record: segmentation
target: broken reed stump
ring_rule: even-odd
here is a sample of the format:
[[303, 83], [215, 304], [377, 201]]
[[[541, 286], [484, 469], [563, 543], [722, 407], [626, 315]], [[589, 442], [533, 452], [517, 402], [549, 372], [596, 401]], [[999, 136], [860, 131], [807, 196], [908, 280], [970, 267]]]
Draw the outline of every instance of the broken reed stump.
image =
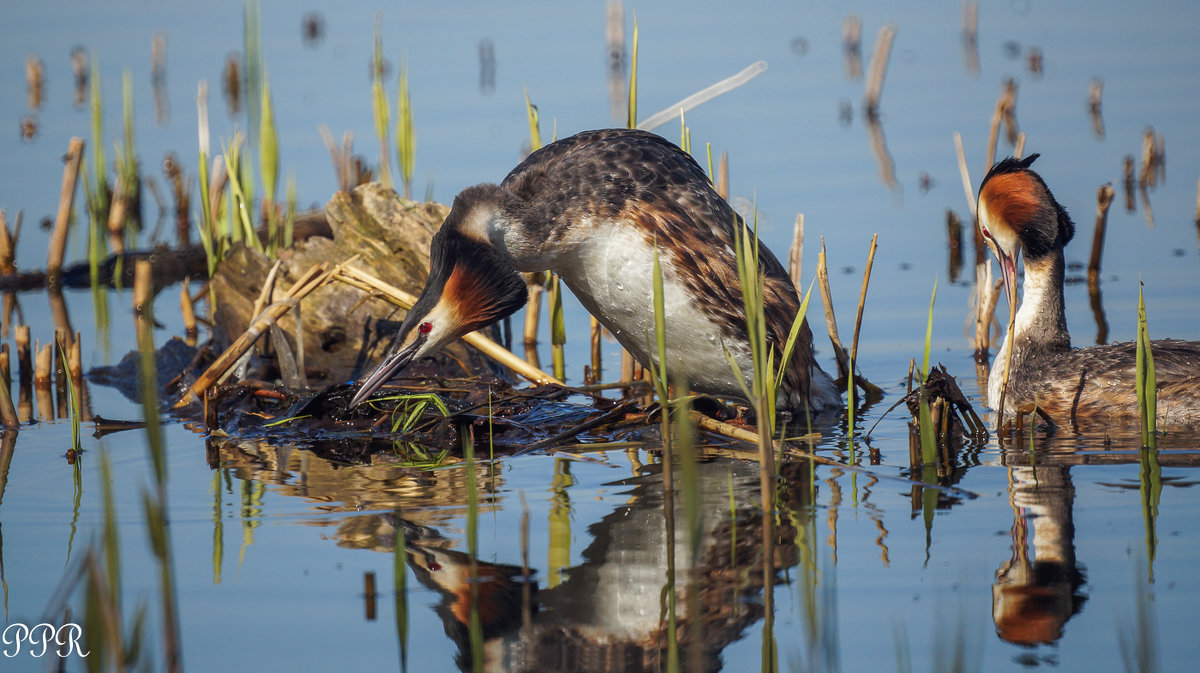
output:
[[190, 278], [185, 278], [181, 285], [181, 293], [180, 298], [181, 310], [186, 336], [190, 343], [194, 343], [198, 334], [198, 330], [193, 298], [190, 293]]
[[1098, 190], [1097, 212], [1091, 252], [1088, 268], [1088, 283], [1095, 283], [1098, 279], [1100, 268], [1107, 222], [1108, 210], [1115, 195], [1115, 191], [1110, 184], [1104, 184]]
[[948, 273], [951, 283], [957, 283], [961, 274], [963, 262], [962, 243], [962, 220], [953, 209], [947, 209], [946, 220], [948, 243]]
[[54, 283], [61, 272], [67, 240], [68, 230], [84, 148], [84, 141], [77, 137], [70, 139], [66, 160], [57, 214], [51, 236], [47, 264], [47, 274]]
[[863, 103], [864, 113], [867, 119], [878, 119], [878, 110], [887, 68], [896, 31], [896, 26], [892, 24], [885, 24], [878, 31], [875, 45], [868, 68], [868, 72]]
[[850, 14], [844, 19], [842, 29], [842, 38], [844, 69], [846, 79], [853, 82], [862, 79], [861, 39], [862, 25], [860, 17], [854, 14]]
[[[357, 254], [356, 267], [414, 296], [421, 292], [428, 274], [430, 241], [450, 210], [446, 205], [402, 200], [393, 190], [371, 182], [349, 192], [337, 191], [324, 209], [330, 233], [297, 241], [291, 248], [280, 253], [279, 281], [288, 287], [313, 266], [324, 262], [332, 267]], [[315, 289], [306, 300], [300, 316], [308, 374], [327, 383], [343, 382], [368, 370], [382, 359], [405, 313], [380, 297], [338, 281]], [[264, 255], [239, 245], [223, 259], [212, 279], [214, 337], [222, 350], [246, 331], [255, 317], [253, 307], [273, 262]], [[446, 375], [469, 375], [492, 371], [491, 364], [458, 341], [444, 349], [441, 357], [451, 368]], [[288, 312], [278, 319], [281, 329], [293, 340], [296, 333], [294, 312]]]
[[1089, 84], [1088, 93], [1088, 106], [1090, 118], [1092, 122], [1093, 133], [1099, 138], [1103, 139], [1105, 135], [1105, 129], [1102, 114], [1102, 106], [1103, 80], [1097, 77], [1092, 79]]
[[16, 217], [14, 228], [11, 233], [8, 227], [5, 210], [0, 207], [0, 276], [7, 276], [17, 273], [15, 262], [15, 250], [21, 226], [23, 212], [19, 211]]
[[804, 293], [802, 281], [802, 261], [804, 241], [805, 217], [803, 213], [798, 213], [795, 221], [792, 244], [789, 250], [788, 265], [789, 275], [802, 300]]

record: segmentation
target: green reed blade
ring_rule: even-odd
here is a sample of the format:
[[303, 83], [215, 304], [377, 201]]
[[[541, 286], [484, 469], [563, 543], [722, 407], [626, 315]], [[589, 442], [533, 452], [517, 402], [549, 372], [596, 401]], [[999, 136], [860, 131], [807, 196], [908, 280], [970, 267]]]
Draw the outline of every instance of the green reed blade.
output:
[[212, 541], [212, 553], [213, 585], [221, 584], [223, 561], [223, 509], [221, 479], [223, 470], [219, 469], [214, 471], [210, 489], [213, 494], [212, 519], [213, 526]]
[[390, 167], [390, 154], [388, 150], [388, 137], [390, 122], [390, 110], [383, 82], [383, 64], [381, 27], [382, 19], [382, 13], [378, 13], [376, 17], [373, 58], [372, 63], [372, 108], [375, 132], [380, 142], [381, 149], [380, 166], [380, 180], [387, 188], [392, 186]]
[[936, 275], [930, 302], [924, 346], [923, 362], [921, 372], [921, 378], [923, 383], [928, 377], [929, 373], [929, 359], [932, 337], [934, 311], [938, 282]]
[[803, 295], [798, 312], [794, 319], [785, 344], [779, 370], [775, 377], [774, 387], [777, 391], [781, 387], [785, 372], [792, 356], [805, 319], [810, 299], [812, 295], [812, 287], [816, 280], [815, 276], [808, 289]]
[[91, 190], [94, 195], [93, 218], [106, 222], [109, 205], [107, 166], [104, 152], [103, 125], [102, 121], [103, 113], [100, 73], [97, 57], [93, 56], [91, 60], [91, 71], [90, 75], [91, 89], [90, 109], [91, 111], [93, 176], [95, 181]]
[[259, 159], [261, 179], [266, 201], [269, 227], [273, 218], [271, 209], [276, 199], [279, 165], [279, 155], [276, 125], [268, 75], [264, 69], [262, 74], [261, 111], [259, 141]]
[[634, 17], [631, 56], [630, 78], [628, 92], [627, 128], [632, 129], [637, 128], [637, 79], [638, 57], [638, 45], [639, 41], [638, 32], [638, 25], [635, 12]]
[[407, 671], [407, 663], [409, 620], [407, 596], [407, 554], [405, 529], [402, 524], [402, 513], [401, 509], [396, 509], [393, 514], [395, 520], [393, 552], [394, 606], [401, 667], [401, 671]]
[[[664, 286], [663, 276], [657, 243], [656, 241], [653, 253], [652, 276], [656, 352], [658, 360], [658, 372], [654, 379], [654, 383], [663, 408], [664, 418], [667, 410], [669, 392], [668, 386], [666, 338]], [[664, 446], [664, 451], [669, 449]]]
[[918, 419], [922, 457], [923, 464], [928, 466], [935, 465], [937, 458], [937, 446], [936, 433], [930, 412], [928, 396], [925, 387], [929, 370], [929, 356], [931, 347], [934, 310], [937, 290], [937, 278], [935, 278], [928, 315], [920, 382]]
[[246, 3], [244, 17], [244, 80], [247, 105], [247, 128], [250, 133], [256, 132], [260, 126], [261, 112], [262, 57], [261, 40], [261, 10], [258, 0], [250, 0]]
[[412, 199], [411, 186], [414, 172], [416, 144], [406, 62], [402, 59], [400, 69], [397, 98], [396, 150], [402, 178], [405, 198]]
[[1155, 370], [1143, 293], [1142, 283], [1139, 277], [1139, 288], [1137, 336], [1135, 374], [1136, 381], [1135, 385], [1139, 408], [1143, 446], [1152, 448], [1156, 446], [1157, 395]]
[[467, 500], [466, 529], [469, 564], [470, 614], [468, 628], [471, 653], [472, 670], [478, 673], [483, 672], [483, 635], [480, 617], [478, 563], [478, 496], [475, 465], [474, 442], [473, 434], [469, 426], [461, 432], [466, 473]]
[[540, 131], [540, 121], [539, 112], [537, 106], [532, 103], [527, 88], [525, 94], [526, 110], [530, 133], [530, 144], [531, 152], [536, 151], [542, 147], [542, 143]]

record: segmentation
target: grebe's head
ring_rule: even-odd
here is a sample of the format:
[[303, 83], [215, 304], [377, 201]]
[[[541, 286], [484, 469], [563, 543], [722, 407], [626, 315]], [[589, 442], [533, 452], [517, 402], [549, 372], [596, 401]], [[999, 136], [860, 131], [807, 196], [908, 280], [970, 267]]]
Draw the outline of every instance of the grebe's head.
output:
[[983, 179], [978, 193], [977, 222], [983, 238], [999, 262], [1006, 292], [1012, 301], [1015, 296], [1017, 263], [1023, 250], [1029, 262], [1040, 260], [1063, 248], [1074, 236], [1074, 225], [1064, 208], [1058, 203], [1040, 176], [1028, 167], [1041, 155], [1033, 154], [1023, 159], [1007, 158], [995, 164]]
[[432, 239], [430, 252], [431, 266], [429, 277], [418, 299], [406, 316], [385, 359], [363, 379], [350, 407], [357, 406], [412, 361], [434, 353], [453, 340], [487, 326], [510, 315], [523, 306], [527, 299], [527, 287], [507, 255], [491, 244], [490, 228], [503, 217], [502, 203], [505, 196], [496, 185], [479, 185], [463, 190], [456, 198], [443, 226]]

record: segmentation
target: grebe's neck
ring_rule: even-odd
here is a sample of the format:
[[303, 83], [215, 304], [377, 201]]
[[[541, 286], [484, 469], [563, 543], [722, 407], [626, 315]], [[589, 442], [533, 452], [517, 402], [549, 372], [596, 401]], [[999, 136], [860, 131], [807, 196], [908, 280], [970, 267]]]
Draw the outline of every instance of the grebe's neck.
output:
[[1025, 261], [1021, 303], [1018, 308], [1012, 330], [1007, 334], [994, 359], [989, 377], [989, 404], [999, 404], [1000, 392], [1009, 351], [1009, 341], [1013, 340], [1010, 382], [1024, 376], [1036, 375], [1036, 372], [1021, 372], [1023, 364], [1036, 355], [1070, 350], [1071, 342], [1066, 322], [1063, 294], [1065, 261], [1061, 248], [1038, 259]]

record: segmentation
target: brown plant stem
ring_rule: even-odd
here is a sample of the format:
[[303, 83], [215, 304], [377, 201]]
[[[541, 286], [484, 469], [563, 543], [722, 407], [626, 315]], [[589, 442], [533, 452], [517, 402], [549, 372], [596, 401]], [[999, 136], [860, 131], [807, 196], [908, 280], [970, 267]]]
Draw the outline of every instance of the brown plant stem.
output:
[[46, 272], [55, 286], [59, 282], [67, 241], [68, 230], [84, 148], [84, 140], [74, 136], [70, 141], [66, 159], [58, 208], [55, 222], [51, 235]]

